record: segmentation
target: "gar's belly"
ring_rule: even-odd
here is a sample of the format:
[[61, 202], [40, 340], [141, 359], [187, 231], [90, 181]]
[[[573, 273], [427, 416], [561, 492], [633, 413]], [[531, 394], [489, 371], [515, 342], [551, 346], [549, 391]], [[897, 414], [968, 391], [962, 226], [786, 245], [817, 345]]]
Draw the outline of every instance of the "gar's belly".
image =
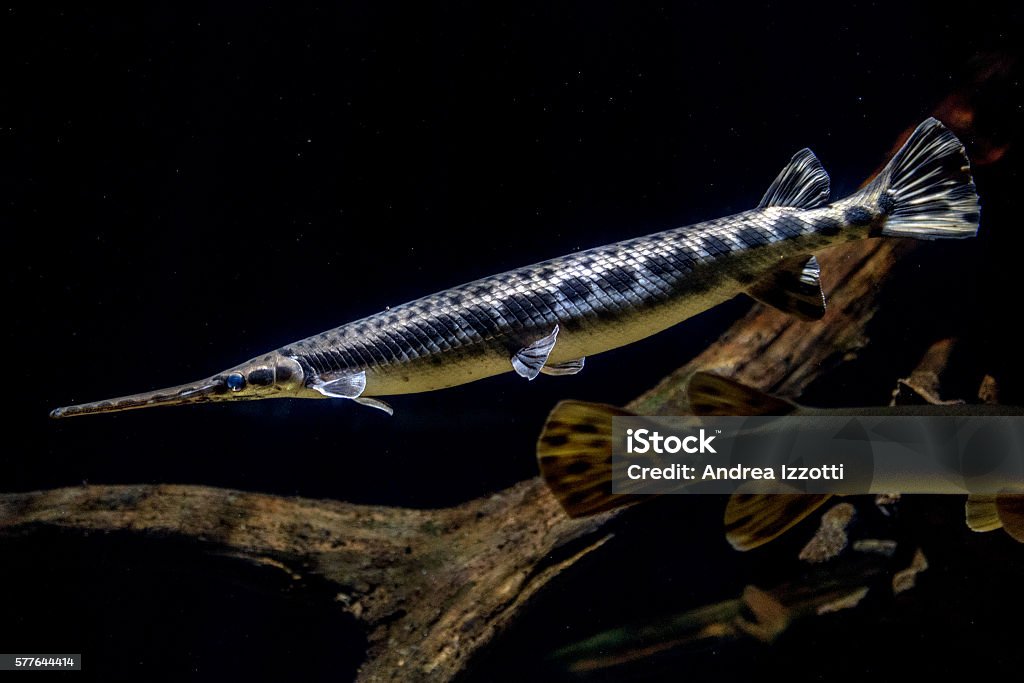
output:
[[[549, 364], [556, 364], [591, 356], [638, 341], [675, 325], [731, 298], [740, 290], [723, 289], [685, 297], [643, 309], [630, 310], [620, 315], [597, 319], [590, 318], [562, 321], [557, 341], [548, 360]], [[425, 392], [459, 385], [513, 371], [507, 344], [500, 339], [487, 344], [434, 354], [429, 357], [367, 370], [366, 396], [381, 396]]]

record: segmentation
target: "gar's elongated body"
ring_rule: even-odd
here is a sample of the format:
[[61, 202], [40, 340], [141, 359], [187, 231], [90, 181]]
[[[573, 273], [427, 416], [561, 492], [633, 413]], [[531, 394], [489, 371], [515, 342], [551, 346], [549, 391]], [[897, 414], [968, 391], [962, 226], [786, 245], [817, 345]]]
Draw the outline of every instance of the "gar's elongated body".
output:
[[829, 178], [810, 150], [799, 151], [776, 179], [757, 208], [739, 214], [590, 249], [482, 279], [408, 303], [293, 343], [194, 384], [53, 410], [54, 417], [204, 401], [282, 397], [344, 397], [387, 410], [387, 405], [369, 397], [429, 391], [461, 384], [510, 371], [532, 380], [538, 373], [569, 374], [580, 371], [584, 358], [643, 339], [744, 292], [805, 319], [818, 319], [825, 312], [814, 252], [836, 243], [882, 235], [926, 238], [964, 238], [975, 235], [979, 217], [978, 203], [962, 144], [938, 122], [929, 118], [918, 129], [878, 177], [859, 192], [829, 205]]

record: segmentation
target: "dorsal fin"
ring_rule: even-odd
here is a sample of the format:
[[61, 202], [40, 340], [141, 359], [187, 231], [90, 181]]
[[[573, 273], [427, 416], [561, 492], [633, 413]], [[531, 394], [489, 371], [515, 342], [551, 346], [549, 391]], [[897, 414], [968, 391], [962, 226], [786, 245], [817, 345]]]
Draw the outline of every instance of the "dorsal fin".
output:
[[753, 284], [747, 291], [750, 296], [760, 302], [806, 321], [820, 320], [825, 315], [825, 299], [820, 283], [820, 265], [814, 256], [809, 257], [800, 256], [782, 261], [778, 268]]
[[798, 409], [796, 404], [760, 391], [737, 381], [707, 372], [699, 371], [692, 376], [687, 386], [687, 394], [690, 407], [694, 414], [700, 416], [734, 416], [787, 415]]
[[830, 179], [819, 160], [810, 149], [805, 148], [796, 153], [771, 184], [757, 208], [780, 206], [810, 209], [823, 205], [828, 201], [830, 192]]

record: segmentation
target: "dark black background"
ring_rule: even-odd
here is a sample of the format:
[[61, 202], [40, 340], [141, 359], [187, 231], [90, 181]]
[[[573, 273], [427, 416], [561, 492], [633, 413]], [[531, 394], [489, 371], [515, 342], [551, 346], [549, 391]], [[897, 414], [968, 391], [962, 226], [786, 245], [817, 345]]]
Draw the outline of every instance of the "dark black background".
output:
[[[741, 6], [733, 3], [607, 4], [374, 3], [228, 3], [217, 5], [146, 2], [118, 11], [39, 3], [5, 6], [0, 136], [6, 281], [4, 343], [7, 443], [0, 458], [0, 490], [21, 491], [86, 483], [175, 482], [405, 506], [453, 505], [534, 475], [533, 444], [547, 410], [566, 396], [623, 404], [700, 350], [750, 304], [739, 299], [644, 342], [591, 359], [581, 376], [524, 382], [511, 374], [428, 395], [396, 397], [394, 417], [341, 401], [284, 401], [153, 410], [54, 422], [45, 418], [50, 408], [194, 380], [293, 340], [461, 282], [570, 251], [750, 208], [794, 150], [810, 145], [830, 171], [836, 196], [853, 190], [883, 159], [897, 136], [959, 87], [968, 89], [984, 63], [1011, 64], [998, 89], [982, 92], [976, 127], [1008, 150], [1001, 160], [975, 170], [985, 209], [979, 239], [919, 249], [893, 278], [888, 305], [859, 361], [808, 392], [816, 404], [880, 404], [932, 340], [947, 333], [963, 337], [966, 370], [953, 394], [969, 397], [983, 371], [1000, 378], [1007, 402], [1022, 401], [1018, 341], [1008, 322], [1019, 308], [1019, 136], [1022, 99], [1016, 56], [1022, 14], [1015, 3], [971, 3], [955, 13], [883, 3]], [[77, 539], [51, 534], [4, 543], [1, 649], [85, 651], [95, 671], [134, 676], [219, 676], [235, 665], [257, 680], [299, 667], [305, 680], [346, 680], [360, 658], [362, 634], [314, 595], [275, 585], [271, 576], [189, 548], [125, 538]], [[548, 650], [605, 624], [724, 597], [757, 577], [758, 560], [726, 553], [717, 525], [719, 509], [709, 501], [662, 502], [626, 522], [618, 542], [589, 564], [582, 580], [560, 583], [483, 663], [481, 678], [534, 674]], [[986, 565], [947, 551], [922, 602], [839, 621], [820, 656], [780, 656], [784, 650], [726, 653], [730, 678], [767, 663], [775, 673], [810, 681], [839, 670], [872, 677], [878, 650], [912, 668], [941, 648], [947, 667], [1020, 670], [995, 608], [1020, 585], [1010, 580], [966, 601], [963, 588], [986, 577]], [[980, 539], [963, 530], [957, 500], [935, 541], [1020, 558], [1021, 549], [1002, 535]], [[723, 666], [714, 657], [646, 672], [656, 678]], [[876, 654], [854, 657], [848, 643], [867, 637]], [[624, 579], [643, 586], [632, 598], [615, 592]], [[935, 614], [938, 596], [952, 596], [949, 611]], [[956, 634], [974, 628], [967, 647]]]

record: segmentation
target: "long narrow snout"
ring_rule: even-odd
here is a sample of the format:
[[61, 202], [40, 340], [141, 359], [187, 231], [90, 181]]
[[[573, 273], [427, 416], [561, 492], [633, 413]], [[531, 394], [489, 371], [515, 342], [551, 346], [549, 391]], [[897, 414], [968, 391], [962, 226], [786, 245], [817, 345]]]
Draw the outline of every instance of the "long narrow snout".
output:
[[56, 408], [50, 412], [50, 418], [61, 418], [82, 415], [123, 411], [159, 406], [167, 406], [207, 402], [229, 393], [226, 378], [217, 376], [197, 382], [95, 402], [85, 403]]

